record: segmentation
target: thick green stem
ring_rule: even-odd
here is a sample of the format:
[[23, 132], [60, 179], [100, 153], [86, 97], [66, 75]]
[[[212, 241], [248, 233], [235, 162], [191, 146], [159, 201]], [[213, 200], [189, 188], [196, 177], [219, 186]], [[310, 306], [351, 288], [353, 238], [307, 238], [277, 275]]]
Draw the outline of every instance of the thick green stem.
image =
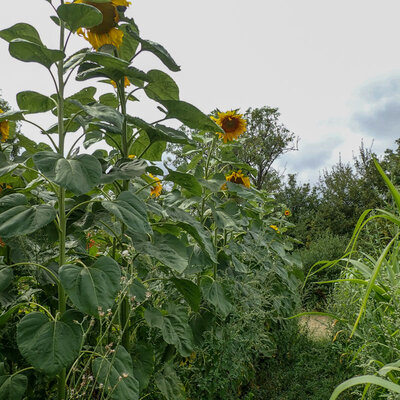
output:
[[[130, 311], [130, 303], [127, 295], [122, 300], [120, 311], [120, 326], [122, 333], [122, 344], [125, 348], [129, 350], [130, 346], [130, 331], [129, 327]], [[122, 147], [122, 157], [127, 158], [129, 154], [128, 138], [127, 121], [126, 114], [127, 116], [126, 104], [126, 100], [123, 82], [119, 82], [118, 87], [118, 95], [120, 103], [121, 112], [124, 116], [124, 121], [121, 141]], [[129, 180], [124, 180], [122, 183], [122, 187], [123, 191], [127, 191], [129, 187]], [[122, 227], [122, 235], [124, 235], [125, 229], [125, 224]], [[125, 260], [122, 265], [126, 270], [127, 266]]]
[[[58, 153], [62, 156], [64, 156], [65, 133], [64, 132], [64, 86], [63, 75], [64, 63], [61, 59], [58, 64], [58, 134], [59, 138]], [[58, 197], [58, 208], [59, 230], [59, 266], [65, 264], [66, 256], [65, 251], [66, 229], [65, 200], [65, 189], [59, 186]], [[58, 377], [58, 400], [65, 400], [66, 396], [65, 377], [66, 379], [66, 370], [63, 368]], [[66, 295], [60, 282], [58, 285], [58, 311], [61, 316], [66, 310]], [[60, 19], [60, 50], [64, 51], [65, 31], [64, 22]], [[64, 4], [63, 0], [60, 2]]]

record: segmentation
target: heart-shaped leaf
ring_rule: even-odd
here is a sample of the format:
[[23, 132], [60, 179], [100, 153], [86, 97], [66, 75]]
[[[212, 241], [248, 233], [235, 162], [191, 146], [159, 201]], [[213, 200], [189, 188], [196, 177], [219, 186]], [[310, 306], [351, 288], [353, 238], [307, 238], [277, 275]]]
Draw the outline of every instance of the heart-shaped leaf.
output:
[[18, 93], [16, 97], [18, 106], [22, 110], [26, 110], [27, 113], [36, 113], [45, 112], [55, 108], [57, 104], [50, 98], [46, 96], [36, 92], [32, 91], [24, 91]]
[[79, 155], [70, 159], [66, 159], [57, 153], [46, 151], [42, 151], [33, 155], [33, 159], [36, 166], [44, 175], [54, 182], [78, 195], [86, 193], [100, 183], [102, 171], [101, 165], [97, 158], [91, 155], [85, 154]]
[[66, 292], [75, 306], [81, 311], [94, 316], [98, 316], [99, 310], [107, 310], [113, 306], [117, 293], [120, 288], [120, 280], [121, 274], [119, 265], [110, 257], [101, 256], [93, 265], [89, 266], [67, 264], [60, 267], [59, 276], [62, 284]]
[[201, 292], [199, 287], [193, 282], [187, 279], [170, 278], [174, 284], [177, 289], [184, 297], [194, 312], [198, 312], [200, 307], [201, 297]]
[[0, 400], [20, 400], [22, 399], [27, 387], [28, 381], [27, 376], [19, 374], [18, 375], [4, 376], [0, 376]]
[[62, 60], [65, 56], [63, 52], [59, 50], [54, 50], [48, 49], [42, 45], [35, 43], [22, 39], [15, 39], [9, 43], [9, 52], [11, 56], [21, 61], [26, 62], [35, 62], [40, 64], [50, 69], [51, 65], [58, 61]]
[[157, 372], [154, 377], [155, 383], [158, 388], [167, 400], [184, 400], [187, 398], [185, 392], [184, 387], [182, 383], [176, 373], [172, 365], [166, 363], [162, 371]]
[[221, 132], [221, 127], [211, 120], [212, 119], [202, 112], [197, 108], [191, 104], [184, 101], [176, 100], [158, 100], [168, 111], [167, 115], [166, 117], [170, 119], [173, 118], [177, 119], [186, 125], [190, 128], [195, 129], [205, 130], [211, 132]]
[[217, 281], [213, 280], [209, 277], [204, 277], [201, 283], [201, 286], [203, 293], [205, 299], [215, 306], [216, 309], [221, 312], [221, 313], [225, 318], [232, 310], [232, 305], [227, 298], [221, 285]]
[[102, 357], [95, 358], [92, 365], [93, 367], [93, 372], [98, 382], [103, 384], [106, 392], [109, 394], [112, 400], [135, 400], [139, 399], [139, 383], [133, 374], [132, 361], [128, 352], [120, 345], [112, 356], [101, 358]]
[[143, 201], [133, 194], [126, 191], [120, 194], [116, 200], [112, 201], [103, 201], [101, 205], [127, 226], [128, 230], [134, 232], [147, 234], [151, 233], [151, 228], [148, 221], [146, 205]]
[[150, 79], [150, 83], [144, 88], [146, 95], [150, 98], [154, 100], [179, 100], [179, 89], [177, 85], [173, 79], [169, 75], [162, 71], [156, 70], [151, 70], [147, 72], [147, 75]]
[[36, 29], [32, 26], [28, 24], [24, 23], [17, 23], [11, 27], [0, 31], [0, 37], [9, 42], [15, 39], [24, 39], [37, 44], [42, 45], [42, 42], [38, 33]]
[[17, 327], [17, 342], [19, 350], [23, 356], [34, 368], [47, 375], [53, 376], [57, 374], [64, 368], [72, 364], [78, 355], [81, 347], [82, 335], [80, 327], [69, 321], [58, 320], [49, 320], [45, 314], [37, 312], [33, 312], [26, 315], [20, 322]]
[[0, 214], [0, 236], [4, 238], [29, 234], [34, 232], [53, 221], [56, 216], [56, 212], [54, 208], [48, 205], [36, 205], [29, 207], [30, 206], [19, 205], [5, 211]]
[[63, 4], [58, 7], [57, 13], [60, 18], [67, 23], [69, 27], [72, 31], [76, 31], [80, 27], [89, 28], [101, 24], [103, 17], [101, 11], [96, 8], [92, 6], [87, 4], [71, 3], [72, 4]]

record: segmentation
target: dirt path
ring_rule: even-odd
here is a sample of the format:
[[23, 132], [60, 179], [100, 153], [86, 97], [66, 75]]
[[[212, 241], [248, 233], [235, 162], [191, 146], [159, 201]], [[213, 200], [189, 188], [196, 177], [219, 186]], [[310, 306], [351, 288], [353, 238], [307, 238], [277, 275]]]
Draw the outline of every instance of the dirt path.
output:
[[335, 320], [328, 316], [322, 315], [306, 315], [301, 317], [299, 322], [301, 328], [310, 335], [310, 337], [317, 339], [327, 339], [331, 337], [331, 328], [334, 324]]

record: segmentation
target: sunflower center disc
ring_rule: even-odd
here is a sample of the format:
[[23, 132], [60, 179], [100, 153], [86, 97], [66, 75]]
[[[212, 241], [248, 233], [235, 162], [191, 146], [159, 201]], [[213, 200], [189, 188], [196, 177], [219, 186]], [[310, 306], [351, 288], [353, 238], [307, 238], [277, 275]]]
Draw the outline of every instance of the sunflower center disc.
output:
[[238, 126], [238, 121], [235, 119], [227, 118], [223, 120], [222, 124], [222, 128], [223, 128], [225, 132], [232, 132], [236, 130]]

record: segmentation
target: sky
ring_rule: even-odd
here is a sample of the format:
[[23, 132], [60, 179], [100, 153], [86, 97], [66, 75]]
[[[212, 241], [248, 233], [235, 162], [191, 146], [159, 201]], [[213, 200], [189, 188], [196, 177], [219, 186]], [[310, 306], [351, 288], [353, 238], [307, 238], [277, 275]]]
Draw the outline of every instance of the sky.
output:
[[[350, 161], [363, 140], [365, 146], [380, 155], [387, 148], [395, 148], [395, 141], [400, 135], [400, 55], [398, 48], [400, 4], [399, 0], [324, 0], [201, 0], [132, 0], [132, 4], [125, 14], [135, 19], [142, 37], [162, 44], [181, 67], [180, 72], [168, 72], [180, 87], [180, 98], [193, 104], [206, 113], [216, 108], [223, 111], [267, 106], [279, 108], [281, 122], [299, 138], [298, 151], [290, 152], [279, 160], [276, 166], [284, 173], [297, 173], [300, 181], [314, 183], [324, 169], [328, 169], [340, 159], [344, 162]], [[20, 62], [9, 56], [7, 43], [0, 40], [0, 90], [3, 97], [16, 109], [15, 95], [22, 90], [34, 90], [47, 95], [54, 92], [46, 70], [40, 66]], [[58, 48], [57, 28], [48, 17], [54, 13], [46, 0], [21, 0], [17, 3], [3, 1], [0, 22], [1, 30], [18, 22], [26, 22], [35, 25], [48, 48]], [[159, 115], [154, 102], [133, 105], [132, 113], [149, 121], [156, 120]], [[151, 53], [142, 53], [137, 58], [136, 66], [146, 71], [154, 68], [168, 71]], [[70, 43], [71, 52], [87, 45], [84, 40], [75, 36]], [[23, 125], [24, 133], [30, 137], [45, 139], [31, 127]], [[72, 82], [66, 93], [72, 94], [82, 88], [81, 83]], [[50, 115], [38, 118], [45, 126], [49, 126]]]

